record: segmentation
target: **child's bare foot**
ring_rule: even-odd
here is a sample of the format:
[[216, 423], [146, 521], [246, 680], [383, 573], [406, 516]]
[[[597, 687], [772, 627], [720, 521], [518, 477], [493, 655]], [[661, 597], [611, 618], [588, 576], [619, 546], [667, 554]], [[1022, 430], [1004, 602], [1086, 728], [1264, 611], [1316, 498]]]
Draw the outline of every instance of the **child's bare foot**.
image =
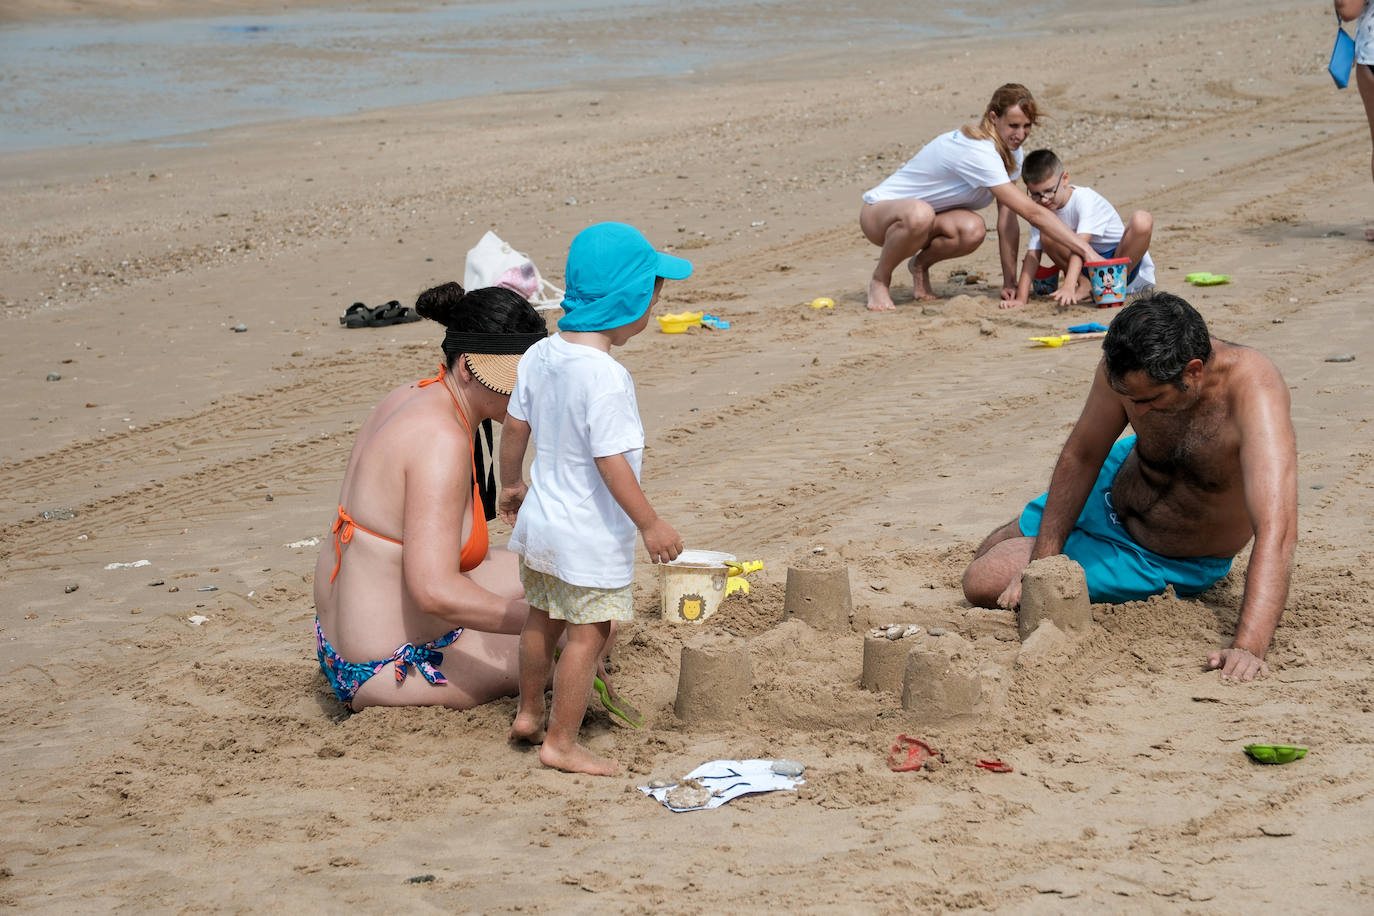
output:
[[871, 279], [867, 293], [868, 302], [867, 309], [876, 312], [894, 311], [896, 307], [892, 299], [889, 286], [880, 282], [876, 279]]
[[613, 776], [619, 773], [618, 761], [596, 755], [579, 745], [574, 744], [565, 749], [558, 749], [546, 742], [541, 747], [539, 754], [541, 762], [547, 766], [567, 772], [576, 772], [597, 775]]
[[509, 740], [534, 744], [538, 744], [544, 741], [545, 733], [542, 714], [529, 713], [522, 710], [517, 714], [510, 731]]
[[912, 272], [913, 282], [913, 300], [918, 301], [938, 298], [930, 288], [929, 269], [919, 261], [919, 254], [911, 257], [908, 263], [908, 269]]

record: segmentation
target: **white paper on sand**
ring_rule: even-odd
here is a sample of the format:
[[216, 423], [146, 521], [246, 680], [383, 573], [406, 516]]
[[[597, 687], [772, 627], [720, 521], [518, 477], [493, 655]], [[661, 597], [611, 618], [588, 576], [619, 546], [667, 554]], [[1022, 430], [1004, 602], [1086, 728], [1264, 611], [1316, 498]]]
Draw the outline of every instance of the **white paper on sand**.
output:
[[694, 779], [716, 793], [702, 806], [679, 808], [669, 804], [666, 797], [673, 786], [658, 788], [639, 786], [641, 792], [661, 802], [671, 810], [678, 812], [716, 808], [742, 795], [783, 790], [793, 790], [806, 782], [803, 778], [784, 776], [773, 772], [771, 768], [776, 761], [764, 759], [744, 760], [717, 760], [705, 763], [686, 775], [683, 779]]

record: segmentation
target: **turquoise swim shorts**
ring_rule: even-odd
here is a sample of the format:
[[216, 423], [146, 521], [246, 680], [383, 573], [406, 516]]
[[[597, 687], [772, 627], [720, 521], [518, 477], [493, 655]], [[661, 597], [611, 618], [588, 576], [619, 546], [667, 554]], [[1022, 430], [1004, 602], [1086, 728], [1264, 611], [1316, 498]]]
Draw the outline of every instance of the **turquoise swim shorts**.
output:
[[[1116, 473], [1135, 443], [1136, 437], [1131, 436], [1116, 442], [1104, 463], [1084, 508], [1066, 542], [1063, 552], [1084, 567], [1091, 601], [1095, 603], [1119, 603], [1143, 599], [1162, 592], [1170, 584], [1180, 596], [1196, 595], [1209, 588], [1229, 572], [1233, 560], [1210, 557], [1183, 559], [1162, 557], [1143, 548], [1133, 540], [1117, 517], [1111, 502], [1111, 489]], [[1018, 522], [1023, 535], [1033, 537], [1038, 533], [1047, 495], [1043, 494], [1026, 506]]]

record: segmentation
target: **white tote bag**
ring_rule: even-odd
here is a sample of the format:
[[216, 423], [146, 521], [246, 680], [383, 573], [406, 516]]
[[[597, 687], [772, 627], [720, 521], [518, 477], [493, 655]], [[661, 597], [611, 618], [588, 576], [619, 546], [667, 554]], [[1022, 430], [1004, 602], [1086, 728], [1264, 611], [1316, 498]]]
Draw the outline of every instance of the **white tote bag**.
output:
[[467, 251], [463, 287], [469, 290], [495, 286], [505, 287], [520, 294], [539, 310], [557, 308], [561, 303], [564, 291], [543, 278], [530, 258], [512, 247], [493, 232], [488, 230], [475, 247]]

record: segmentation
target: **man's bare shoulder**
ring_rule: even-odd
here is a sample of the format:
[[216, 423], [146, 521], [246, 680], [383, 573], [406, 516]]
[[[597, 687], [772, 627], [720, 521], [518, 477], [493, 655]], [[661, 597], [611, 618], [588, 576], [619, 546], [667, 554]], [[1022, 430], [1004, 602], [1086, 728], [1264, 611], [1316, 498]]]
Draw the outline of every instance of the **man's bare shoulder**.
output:
[[1287, 385], [1276, 365], [1264, 354], [1253, 348], [1214, 339], [1214, 359], [1222, 381], [1220, 388], [1227, 405], [1227, 414], [1239, 423], [1240, 429], [1266, 436], [1274, 435], [1278, 428], [1291, 429], [1291, 395]]
[[1213, 349], [1218, 368], [1227, 374], [1228, 388], [1241, 389], [1258, 384], [1267, 388], [1273, 386], [1286, 392], [1287, 388], [1282, 376], [1275, 364], [1259, 350], [1247, 346], [1213, 338]]

